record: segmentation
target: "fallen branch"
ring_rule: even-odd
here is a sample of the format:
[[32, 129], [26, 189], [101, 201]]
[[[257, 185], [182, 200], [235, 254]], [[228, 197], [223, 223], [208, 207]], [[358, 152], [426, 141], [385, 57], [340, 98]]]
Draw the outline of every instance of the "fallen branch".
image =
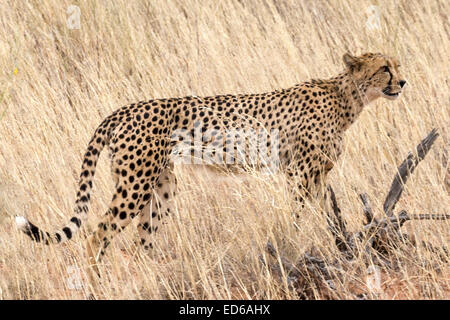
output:
[[[363, 205], [363, 213], [366, 220], [361, 231], [349, 232], [347, 226], [337, 202], [335, 193], [331, 186], [328, 186], [325, 198], [327, 218], [327, 223], [341, 256], [337, 256], [333, 262], [327, 262], [310, 254], [305, 254], [294, 264], [278, 253], [271, 243], [267, 243], [266, 250], [273, 258], [277, 259], [279, 263], [269, 266], [271, 270], [277, 273], [280, 278], [286, 275], [288, 285], [302, 292], [302, 297], [309, 298], [314, 298], [314, 289], [321, 287], [331, 291], [336, 288], [334, 284], [343, 273], [346, 268], [345, 264], [350, 265], [354, 257], [361, 254], [365, 255], [364, 261], [376, 261], [387, 264], [387, 257], [393, 252], [393, 248], [397, 248], [402, 244], [409, 246], [418, 247], [415, 239], [406, 234], [402, 234], [400, 229], [406, 221], [417, 220], [445, 220], [450, 219], [450, 214], [410, 214], [402, 209], [396, 216], [393, 211], [403, 192], [405, 183], [419, 163], [423, 160], [438, 136], [437, 129], [433, 129], [428, 135], [416, 148], [414, 153], [410, 152], [400, 166], [385, 200], [383, 207], [386, 217], [381, 219], [376, 218], [370, 205], [367, 194], [363, 193], [359, 195]], [[442, 260], [447, 261], [449, 254], [447, 248], [437, 248], [422, 240], [420, 244], [432, 252], [437, 253]], [[362, 252], [359, 248], [365, 248]]]
[[410, 152], [407, 157], [398, 168], [398, 171], [393, 181], [389, 192], [385, 200], [383, 207], [385, 213], [389, 216], [393, 216], [393, 211], [397, 203], [400, 198], [408, 178], [412, 174], [419, 163], [424, 158], [439, 135], [437, 132], [437, 129], [433, 129], [426, 138], [422, 140], [416, 148], [416, 153]]
[[[335, 243], [338, 248], [341, 252], [349, 252], [349, 245], [348, 247], [349, 237], [348, 239], [349, 234], [347, 231], [347, 227], [345, 221], [341, 215], [341, 211], [337, 203], [336, 197], [334, 191], [331, 186], [328, 186], [327, 189], [330, 196], [329, 201], [331, 202], [330, 206], [333, 212], [327, 212], [327, 220], [329, 228], [331, 232], [335, 239]], [[327, 195], [325, 195], [326, 201], [327, 199]]]
[[369, 224], [377, 220], [375, 220], [373, 212], [369, 203], [367, 194], [365, 193], [363, 193], [359, 195], [364, 207], [363, 210], [364, 213], [366, 218], [366, 224]]

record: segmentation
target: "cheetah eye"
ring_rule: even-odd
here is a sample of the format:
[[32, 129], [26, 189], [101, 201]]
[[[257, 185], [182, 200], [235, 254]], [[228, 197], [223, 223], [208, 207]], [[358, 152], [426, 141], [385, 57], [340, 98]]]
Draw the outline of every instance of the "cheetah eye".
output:
[[388, 66], [384, 66], [379, 70], [382, 70], [384, 72], [390, 72], [389, 67]]

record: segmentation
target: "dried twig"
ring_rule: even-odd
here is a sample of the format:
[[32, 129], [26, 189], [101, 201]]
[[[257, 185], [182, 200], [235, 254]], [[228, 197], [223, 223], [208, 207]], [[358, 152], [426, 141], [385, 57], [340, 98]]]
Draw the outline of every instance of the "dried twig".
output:
[[[416, 148], [416, 154], [410, 153], [400, 166], [385, 200], [383, 208], [387, 217], [380, 219], [376, 219], [369, 202], [367, 194], [363, 193], [359, 195], [363, 205], [363, 211], [366, 221], [361, 231], [353, 232], [347, 231], [347, 226], [337, 202], [335, 192], [329, 185], [325, 197], [328, 225], [341, 256], [337, 256], [334, 261], [329, 262], [306, 253], [294, 264], [279, 254], [271, 243], [267, 242], [266, 251], [273, 257], [278, 259], [279, 263], [269, 267], [281, 277], [285, 274], [289, 286], [297, 286], [297, 291], [302, 289], [302, 296], [309, 298], [314, 297], [314, 290], [320, 287], [335, 290], [334, 280], [343, 274], [345, 264], [349, 265], [357, 253], [358, 248], [364, 248], [361, 253], [365, 256], [365, 261], [378, 261], [388, 266], [389, 262], [387, 256], [401, 243], [408, 245], [417, 246], [415, 239], [405, 234], [401, 233], [400, 229], [406, 221], [415, 220], [445, 220], [450, 219], [450, 214], [410, 214], [402, 209], [396, 216], [393, 212], [395, 206], [400, 198], [407, 180], [419, 163], [425, 156], [438, 136], [435, 128], [428, 135]], [[421, 241], [422, 245], [429, 250], [438, 254], [445, 262], [449, 255], [447, 248], [437, 248], [428, 243]], [[338, 270], [338, 272], [330, 272], [331, 269]]]
[[404, 185], [409, 177], [417, 166], [420, 161], [423, 160], [438, 136], [437, 129], [433, 129], [426, 138], [422, 140], [416, 148], [416, 153], [410, 152], [407, 157], [398, 168], [398, 171], [393, 181], [389, 192], [384, 203], [383, 209], [387, 216], [393, 216], [393, 211], [404, 189]]
[[366, 193], [363, 193], [359, 195], [359, 196], [364, 206], [363, 211], [365, 215], [366, 219], [366, 224], [370, 224], [371, 222], [375, 221], [374, 215], [368, 200], [368, 197]]
[[336, 197], [334, 191], [330, 185], [327, 188], [330, 199], [329, 199], [332, 212], [327, 212], [327, 220], [329, 228], [331, 232], [335, 239], [335, 243], [338, 248], [341, 252], [349, 252], [349, 248], [347, 244], [348, 242], [348, 236], [347, 227], [345, 221], [341, 215], [341, 211], [337, 203]]
[[266, 246], [266, 249], [269, 254], [273, 257], [275, 258], [279, 258], [283, 268], [289, 274], [292, 272], [299, 272], [298, 267], [289, 261], [289, 260], [278, 254], [274, 246], [269, 242], [268, 242]]

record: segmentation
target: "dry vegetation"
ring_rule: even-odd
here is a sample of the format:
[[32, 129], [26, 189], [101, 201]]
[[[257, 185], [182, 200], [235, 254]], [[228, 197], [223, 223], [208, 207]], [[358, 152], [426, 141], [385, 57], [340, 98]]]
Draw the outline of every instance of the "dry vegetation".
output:
[[[63, 226], [72, 211], [82, 154], [96, 126], [114, 109], [127, 103], [159, 97], [269, 91], [313, 78], [326, 78], [342, 70], [341, 56], [347, 50], [357, 54], [368, 51], [382, 52], [398, 57], [408, 84], [403, 96], [395, 102], [380, 100], [369, 106], [348, 132], [344, 154], [329, 178], [351, 231], [362, 226], [361, 205], [357, 193], [366, 190], [377, 216], [381, 216], [382, 203], [397, 167], [409, 151], [435, 126], [441, 135], [409, 181], [398, 207], [413, 213], [448, 214], [450, 183], [449, 158], [449, 36], [449, 1], [271, 1], [193, 1], [21, 1], [7, 0], [0, 3], [0, 299], [85, 299], [91, 291], [88, 287], [77, 288], [76, 274], [79, 269], [83, 281], [86, 264], [82, 234], [66, 245], [46, 247], [33, 243], [15, 228], [13, 215], [25, 215], [46, 229]], [[285, 194], [281, 177], [270, 178], [256, 174], [238, 183], [213, 179], [188, 168], [177, 168], [180, 189], [176, 212], [161, 231], [155, 250], [149, 256], [133, 246], [137, 228], [131, 226], [114, 241], [101, 267], [102, 279], [95, 292], [96, 298], [111, 299], [297, 299], [299, 294], [277, 279], [260, 261], [268, 239], [286, 257], [295, 262], [312, 244], [326, 260], [338, 252], [323, 216], [312, 202], [294, 225], [291, 215], [293, 201]], [[334, 297], [354, 299], [362, 293], [372, 299], [450, 299], [449, 265], [425, 248], [414, 250], [397, 250], [397, 268], [381, 269], [381, 287], [366, 285], [373, 282], [371, 269], [358, 259], [340, 283]], [[102, 155], [96, 176], [88, 229], [93, 229], [111, 197], [112, 181], [106, 157]], [[440, 246], [449, 244], [449, 221], [420, 221], [407, 223], [403, 229], [414, 236]], [[70, 30], [67, 26], [67, 6], [77, 4], [81, 10], [81, 30]], [[366, 29], [367, 7], [374, 4], [380, 7], [380, 29]], [[319, 288], [313, 291], [313, 298], [326, 298]]]

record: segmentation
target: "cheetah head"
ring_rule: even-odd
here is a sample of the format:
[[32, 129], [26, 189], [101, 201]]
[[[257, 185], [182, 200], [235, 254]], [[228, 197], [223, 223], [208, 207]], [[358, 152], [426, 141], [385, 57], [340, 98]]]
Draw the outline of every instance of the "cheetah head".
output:
[[402, 89], [406, 83], [399, 73], [399, 62], [394, 58], [378, 53], [367, 53], [360, 56], [353, 56], [347, 52], [343, 57], [344, 62], [353, 80], [357, 83], [359, 88], [363, 91], [367, 99], [371, 101], [379, 97], [383, 97], [392, 100], [396, 99], [402, 91]]

